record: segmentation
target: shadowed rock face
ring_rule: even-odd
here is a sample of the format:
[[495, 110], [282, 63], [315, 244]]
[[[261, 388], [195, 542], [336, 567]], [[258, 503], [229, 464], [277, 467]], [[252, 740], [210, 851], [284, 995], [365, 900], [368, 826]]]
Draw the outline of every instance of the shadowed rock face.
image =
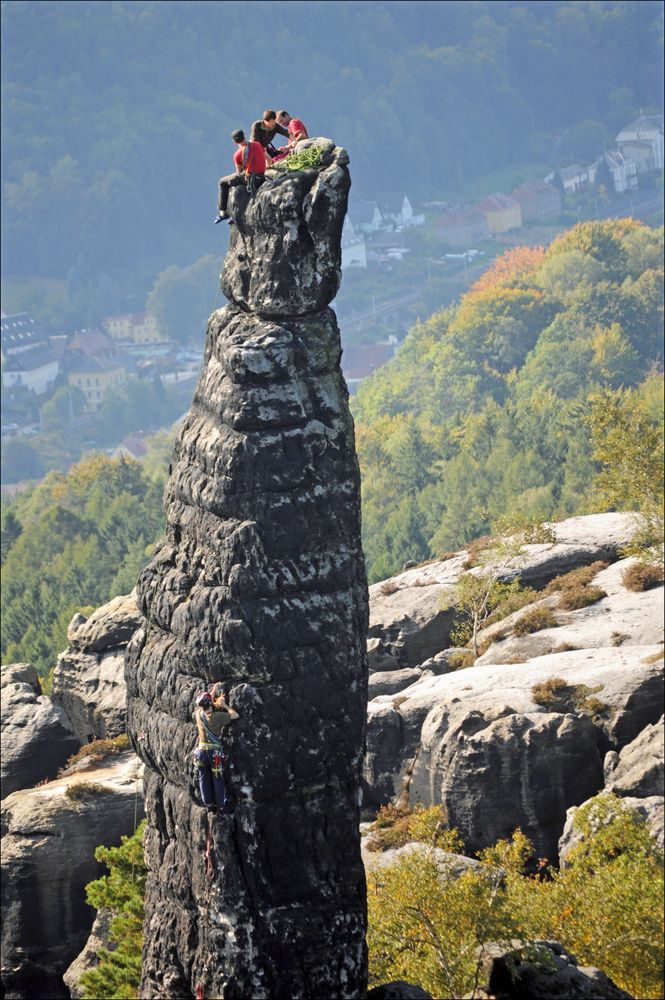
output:
[[[236, 222], [221, 284], [232, 303], [210, 317], [202, 374], [178, 442], [166, 494], [167, 532], [138, 583], [138, 602], [146, 621], [128, 646], [126, 666], [130, 734], [149, 769], [145, 788], [148, 876], [142, 997], [190, 997], [201, 984], [205, 997], [359, 997], [366, 983], [364, 874], [360, 857], [358, 791], [365, 730], [367, 595], [360, 541], [359, 480], [347, 392], [339, 367], [341, 350], [335, 316], [327, 306], [339, 284], [339, 241], [349, 186], [346, 152], [326, 145], [327, 167], [266, 183], [251, 203], [242, 188], [233, 192], [229, 209]], [[239, 716], [227, 740], [233, 812], [214, 821], [215, 876], [205, 879], [205, 820], [190, 760], [196, 740], [192, 714], [195, 693], [221, 679]]]

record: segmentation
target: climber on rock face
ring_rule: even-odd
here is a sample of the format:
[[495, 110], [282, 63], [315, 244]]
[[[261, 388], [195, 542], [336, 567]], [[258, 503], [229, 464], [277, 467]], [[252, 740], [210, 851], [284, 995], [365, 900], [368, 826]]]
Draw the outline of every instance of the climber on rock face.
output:
[[284, 136], [290, 138], [288, 129], [285, 125], [278, 122], [276, 111], [269, 109], [263, 112], [263, 118], [254, 122], [251, 127], [250, 140], [260, 142], [270, 157], [277, 155], [279, 151], [272, 144], [275, 135], [279, 134]]
[[211, 692], [206, 691], [197, 696], [194, 717], [198, 734], [198, 743], [193, 755], [197, 766], [201, 798], [208, 811], [213, 812], [222, 809], [226, 801], [226, 794], [222, 768], [224, 755], [221, 739], [222, 730], [233, 721], [239, 718], [238, 713], [227, 704], [219, 685], [215, 685]]
[[224, 221], [232, 222], [227, 211], [230, 188], [235, 186], [246, 185], [250, 195], [254, 195], [265, 179], [266, 157], [263, 145], [257, 141], [247, 141], [243, 130], [237, 129], [232, 133], [231, 138], [239, 147], [234, 156], [236, 173], [222, 177], [219, 181], [218, 213], [214, 220], [215, 224]]
[[281, 110], [277, 112], [277, 122], [283, 126], [288, 126], [289, 142], [286, 146], [281, 148], [273, 158], [273, 162], [277, 162], [290, 154], [298, 141], [309, 138], [307, 129], [303, 122], [299, 118], [293, 117], [285, 110]]

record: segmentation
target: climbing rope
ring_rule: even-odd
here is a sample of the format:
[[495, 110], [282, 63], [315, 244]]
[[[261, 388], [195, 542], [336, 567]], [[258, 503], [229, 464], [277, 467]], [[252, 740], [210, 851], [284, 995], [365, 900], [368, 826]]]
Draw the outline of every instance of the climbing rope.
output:
[[301, 151], [293, 153], [274, 164], [271, 169], [282, 172], [318, 168], [321, 164], [321, 146], [311, 146]]

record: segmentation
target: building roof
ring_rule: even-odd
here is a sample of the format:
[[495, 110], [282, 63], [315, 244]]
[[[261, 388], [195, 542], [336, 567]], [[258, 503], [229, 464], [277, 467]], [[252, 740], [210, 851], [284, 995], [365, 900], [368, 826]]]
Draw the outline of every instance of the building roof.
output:
[[560, 191], [555, 187], [549, 183], [543, 180], [533, 180], [524, 183], [511, 192], [511, 198], [518, 201], [526, 201], [546, 196], [556, 195], [560, 195]]
[[344, 349], [342, 365], [345, 377], [349, 379], [362, 379], [387, 362], [393, 356], [395, 349], [395, 344], [387, 344], [372, 343], [368, 344], [350, 345]]
[[19, 349], [39, 342], [45, 339], [39, 332], [34, 320], [25, 312], [3, 316], [0, 321], [0, 333], [2, 353], [5, 354], [13, 350]]
[[616, 141], [619, 141], [628, 134], [633, 133], [642, 133], [646, 136], [650, 134], [653, 135], [659, 132], [663, 132], [663, 114], [655, 115], [639, 115], [621, 130], [616, 137]]
[[514, 203], [512, 199], [503, 193], [494, 193], [476, 204], [474, 207], [483, 212], [503, 211], [509, 208], [513, 207]]
[[8, 357], [5, 362], [4, 366], [4, 370], [9, 372], [32, 371], [46, 366], [53, 363], [57, 363], [57, 358], [50, 347], [46, 344], [37, 344]]
[[577, 164], [573, 164], [566, 167], [560, 168], [559, 173], [562, 181], [570, 180], [582, 175], [586, 172], [586, 168], [582, 168]]
[[378, 211], [378, 207], [376, 201], [358, 201], [349, 206], [349, 215], [354, 226], [372, 223], [376, 211]]
[[398, 215], [401, 213], [406, 195], [395, 192], [382, 195], [380, 208], [382, 212], [389, 214]]
[[66, 345], [66, 351], [78, 350], [87, 355], [100, 357], [113, 355], [117, 352], [114, 341], [97, 328], [76, 331]]
[[120, 361], [108, 359], [102, 359], [84, 354], [80, 351], [72, 351], [66, 362], [67, 371], [70, 373], [96, 374], [105, 373], [116, 370], [124, 370], [124, 364]]
[[438, 218], [437, 224], [441, 226], [457, 226], [484, 223], [484, 216], [481, 212], [470, 209], [459, 208], [453, 209], [446, 212]]

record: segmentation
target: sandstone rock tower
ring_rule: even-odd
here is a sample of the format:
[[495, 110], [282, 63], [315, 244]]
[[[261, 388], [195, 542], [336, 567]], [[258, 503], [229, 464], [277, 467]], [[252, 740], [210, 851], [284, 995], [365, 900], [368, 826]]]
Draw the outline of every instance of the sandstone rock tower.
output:
[[[230, 303], [210, 318], [202, 373], [177, 445], [165, 498], [167, 529], [139, 583], [139, 605], [146, 620], [128, 647], [126, 666], [130, 734], [148, 768], [144, 799], [149, 823], [146, 848], [150, 872], [147, 892], [142, 997], [192, 997], [200, 987], [204, 997], [242, 998], [361, 997], [366, 983], [364, 870], [360, 859], [358, 789], [365, 728], [367, 595], [360, 539], [359, 478], [347, 392], [341, 373], [339, 330], [329, 304], [339, 286], [341, 233], [350, 183], [347, 152], [326, 140], [315, 140], [322, 148], [321, 166], [268, 181], [251, 202], [242, 187], [233, 192], [230, 208], [234, 220], [221, 286]], [[195, 737], [191, 714], [195, 694], [216, 680], [224, 681], [231, 705], [241, 714], [229, 737], [233, 811], [215, 820], [215, 875], [207, 880], [204, 859], [206, 822], [190, 760]]]

